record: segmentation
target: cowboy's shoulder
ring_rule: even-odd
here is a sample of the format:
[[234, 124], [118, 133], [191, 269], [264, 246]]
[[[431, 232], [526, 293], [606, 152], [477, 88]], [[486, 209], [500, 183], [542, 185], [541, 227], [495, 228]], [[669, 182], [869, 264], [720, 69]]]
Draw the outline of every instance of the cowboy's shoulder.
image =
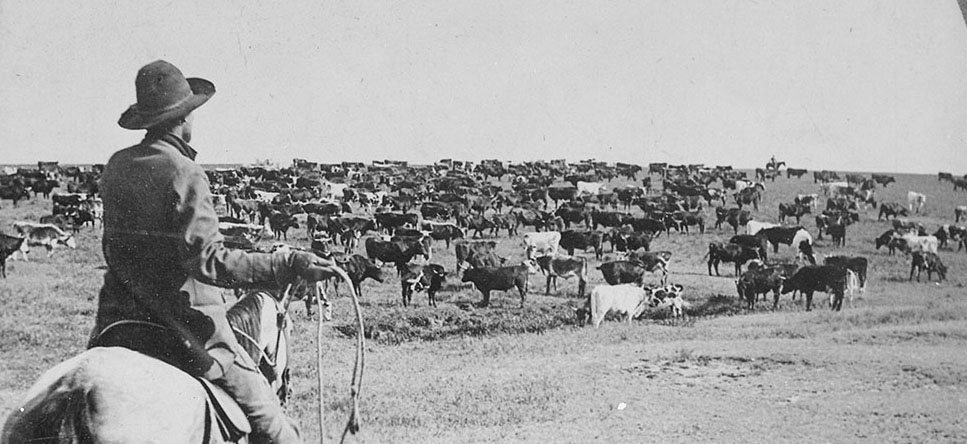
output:
[[187, 174], [191, 175], [200, 174], [204, 175], [203, 168], [177, 151], [174, 147], [162, 140], [156, 140], [149, 143], [142, 143], [119, 150], [112, 155], [107, 165], [107, 169], [116, 168], [126, 169], [136, 164], [148, 169], [155, 173], [165, 171], [171, 173]]

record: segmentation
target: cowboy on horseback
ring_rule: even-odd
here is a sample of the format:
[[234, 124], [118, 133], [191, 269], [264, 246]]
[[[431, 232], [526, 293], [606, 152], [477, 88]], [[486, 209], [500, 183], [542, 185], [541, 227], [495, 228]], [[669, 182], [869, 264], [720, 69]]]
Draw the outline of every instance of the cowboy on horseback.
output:
[[137, 102], [122, 114], [117, 124], [126, 129], [148, 130], [142, 142], [114, 153], [104, 169], [101, 185], [104, 208], [103, 253], [108, 266], [99, 298], [97, 317], [89, 347], [122, 346], [139, 350], [219, 385], [237, 401], [253, 426], [250, 442], [302, 443], [297, 427], [287, 419], [272, 389], [258, 371], [258, 366], [239, 345], [226, 318], [226, 301], [218, 287], [237, 287], [267, 285], [283, 287], [297, 278], [315, 281], [336, 275], [336, 265], [307, 252], [254, 253], [224, 247], [205, 172], [194, 160], [197, 152], [190, 146], [194, 110], [206, 102], [215, 92], [214, 84], [201, 78], [187, 78], [173, 65], [160, 59], [141, 68], [135, 81]]

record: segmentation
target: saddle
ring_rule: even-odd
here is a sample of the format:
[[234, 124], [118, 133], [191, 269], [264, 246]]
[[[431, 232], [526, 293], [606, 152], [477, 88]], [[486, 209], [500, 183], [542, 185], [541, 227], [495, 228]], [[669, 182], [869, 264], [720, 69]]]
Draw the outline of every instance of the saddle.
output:
[[[173, 336], [164, 335], [166, 327], [145, 322], [119, 322], [106, 327], [95, 340], [92, 347], [124, 347], [153, 358], [158, 359], [185, 372], [185, 364], [190, 361], [190, 351]], [[223, 441], [230, 442], [237, 442], [243, 437], [251, 432], [251, 426], [244, 413], [232, 397], [222, 389], [211, 382], [197, 375], [192, 375], [201, 385], [207, 394], [206, 407], [208, 414], [206, 421], [206, 442], [210, 442], [212, 425], [216, 425]]]

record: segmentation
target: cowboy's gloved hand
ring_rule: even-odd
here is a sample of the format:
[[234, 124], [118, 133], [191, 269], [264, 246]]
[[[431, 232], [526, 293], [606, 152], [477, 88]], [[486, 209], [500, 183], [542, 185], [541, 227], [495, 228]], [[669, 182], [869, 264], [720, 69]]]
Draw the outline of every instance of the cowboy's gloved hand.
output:
[[339, 270], [336, 264], [333, 260], [321, 258], [313, 253], [302, 251], [294, 251], [290, 254], [288, 262], [290, 271], [293, 275], [311, 282], [329, 279], [335, 277], [341, 277]]

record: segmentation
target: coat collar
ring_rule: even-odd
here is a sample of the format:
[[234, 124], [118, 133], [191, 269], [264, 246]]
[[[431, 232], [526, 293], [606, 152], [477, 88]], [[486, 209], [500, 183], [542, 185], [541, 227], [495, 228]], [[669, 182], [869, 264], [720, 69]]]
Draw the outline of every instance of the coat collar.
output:
[[162, 141], [172, 146], [180, 153], [194, 162], [198, 152], [180, 137], [170, 133], [164, 133], [158, 134], [149, 132], [142, 142], [143, 146], [158, 140]]

